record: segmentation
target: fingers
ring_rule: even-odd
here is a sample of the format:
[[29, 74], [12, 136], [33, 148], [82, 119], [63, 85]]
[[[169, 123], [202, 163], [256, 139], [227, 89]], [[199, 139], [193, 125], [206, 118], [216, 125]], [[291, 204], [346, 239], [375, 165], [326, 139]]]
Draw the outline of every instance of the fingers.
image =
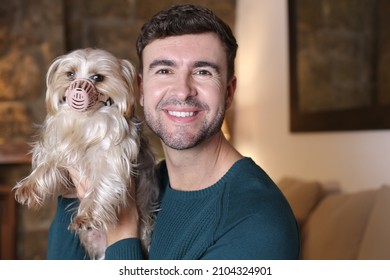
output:
[[[118, 214], [118, 223], [115, 225], [107, 228], [107, 237], [106, 235], [108, 246], [122, 239], [129, 238], [138, 238], [139, 236], [138, 230], [139, 216], [138, 211], [135, 200], [135, 190], [134, 187], [129, 195], [129, 202], [124, 206], [120, 210]], [[89, 181], [87, 177], [83, 175], [80, 171], [74, 168], [69, 168], [68, 170], [71, 179], [76, 189], [78, 198], [81, 199], [85, 196], [85, 194], [89, 187]]]
[[79, 171], [73, 168], [69, 168], [68, 170], [72, 181], [76, 188], [77, 192], [77, 197], [81, 200], [84, 196], [86, 192], [89, 187], [89, 182], [87, 177], [82, 175]]
[[137, 208], [134, 200], [131, 199], [131, 201], [126, 207], [122, 208], [118, 214], [118, 222], [115, 226], [107, 228], [107, 244], [110, 245], [120, 240], [128, 238], [139, 238], [138, 227], [139, 217]]

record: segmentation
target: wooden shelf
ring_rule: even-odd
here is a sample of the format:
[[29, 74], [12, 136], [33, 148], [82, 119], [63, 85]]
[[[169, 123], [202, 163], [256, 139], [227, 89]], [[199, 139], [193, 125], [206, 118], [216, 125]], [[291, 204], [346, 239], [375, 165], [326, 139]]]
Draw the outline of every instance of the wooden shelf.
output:
[[31, 148], [27, 143], [23, 142], [16, 142], [12, 143], [13, 142], [9, 143], [0, 144], [0, 165], [19, 164], [29, 164], [31, 161], [31, 157], [30, 150]]
[[[16, 219], [16, 201], [14, 197], [14, 193], [12, 191], [12, 187], [4, 183], [6, 182], [0, 182], [0, 260], [12, 260], [16, 259]], [[0, 144], [0, 168], [3, 166], [10, 166], [31, 165], [31, 160], [30, 147], [27, 143], [21, 142], [12, 142], [10, 143], [4, 143]]]
[[14, 260], [16, 257], [16, 202], [14, 198], [11, 190], [8, 186], [4, 186], [0, 185], [0, 260]]

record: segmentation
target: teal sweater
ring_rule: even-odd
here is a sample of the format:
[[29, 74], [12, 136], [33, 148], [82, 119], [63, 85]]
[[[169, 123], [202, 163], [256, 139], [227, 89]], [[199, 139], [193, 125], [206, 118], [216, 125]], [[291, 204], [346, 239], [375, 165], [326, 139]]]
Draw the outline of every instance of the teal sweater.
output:
[[[280, 191], [266, 173], [249, 158], [245, 158], [236, 162], [224, 176], [215, 184], [205, 189], [198, 191], [176, 191], [170, 187], [165, 162], [160, 163], [161, 185], [162, 195], [160, 209], [157, 214], [155, 227], [152, 238], [148, 259], [298, 259], [300, 252], [300, 244], [297, 226], [294, 216], [288, 203]], [[76, 201], [59, 197], [58, 208], [49, 233], [48, 259], [84, 259], [86, 254], [82, 248], [76, 235], [67, 230], [72, 213], [71, 209], [75, 209], [70, 205]], [[142, 255], [140, 239], [130, 238], [119, 241], [107, 248], [105, 259], [141, 259]]]

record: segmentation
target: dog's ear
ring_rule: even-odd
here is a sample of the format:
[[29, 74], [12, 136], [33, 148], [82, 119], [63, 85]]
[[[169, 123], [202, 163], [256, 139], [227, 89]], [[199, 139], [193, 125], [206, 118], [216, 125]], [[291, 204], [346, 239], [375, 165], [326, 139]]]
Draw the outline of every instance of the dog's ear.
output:
[[60, 56], [55, 59], [54, 59], [47, 72], [46, 77], [46, 88], [47, 86], [46, 93], [46, 108], [48, 113], [50, 114], [54, 114], [58, 109], [58, 101], [55, 100], [53, 85], [53, 81], [56, 73], [61, 63], [63, 56]]
[[128, 94], [129, 96], [128, 100], [130, 104], [127, 104], [127, 110], [125, 113], [126, 116], [130, 116], [134, 112], [135, 108], [135, 84], [136, 72], [135, 68], [131, 62], [125, 59], [120, 59], [122, 75], [130, 91]]
[[61, 56], [54, 59], [47, 72], [46, 79], [46, 85], [48, 88], [52, 84], [54, 75], [55, 75], [56, 71], [57, 71], [60, 64], [63, 56]]
[[123, 59], [121, 61], [122, 72], [123, 76], [131, 89], [133, 90], [134, 88], [135, 78], [136, 72], [135, 68], [131, 62], [127, 60]]

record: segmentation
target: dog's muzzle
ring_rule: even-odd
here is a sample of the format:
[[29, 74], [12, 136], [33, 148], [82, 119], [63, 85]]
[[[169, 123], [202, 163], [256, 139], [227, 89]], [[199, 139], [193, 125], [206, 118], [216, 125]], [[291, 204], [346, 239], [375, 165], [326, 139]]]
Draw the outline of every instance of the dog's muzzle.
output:
[[106, 102], [104, 96], [97, 91], [93, 83], [86, 79], [75, 79], [70, 85], [65, 94], [66, 101], [71, 108], [79, 112], [84, 112], [91, 109], [95, 108], [98, 103], [102, 102]]

